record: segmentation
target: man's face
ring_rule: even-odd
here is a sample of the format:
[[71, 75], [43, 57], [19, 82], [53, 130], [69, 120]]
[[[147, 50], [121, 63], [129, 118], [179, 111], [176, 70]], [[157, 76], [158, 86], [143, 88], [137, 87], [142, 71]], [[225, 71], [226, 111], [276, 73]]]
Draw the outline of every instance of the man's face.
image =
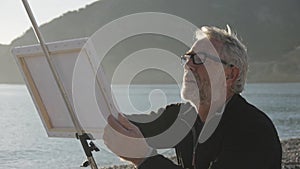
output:
[[[219, 68], [221, 63], [220, 63], [206, 57], [204, 64], [195, 64], [190, 57], [184, 66], [183, 84], [182, 85], [181, 94], [182, 98], [186, 100], [191, 102], [197, 109], [200, 104], [209, 104], [211, 100], [211, 82], [215, 83], [218, 79], [220, 75], [225, 75], [216, 70], [220, 69]], [[196, 54], [194, 57], [200, 57], [196, 53], [203, 52], [209, 54], [209, 55], [218, 57], [218, 54], [214, 46], [218, 49], [218, 44], [214, 43], [213, 45], [211, 41], [205, 38], [195, 42], [191, 49], [186, 53], [187, 55]], [[213, 72], [213, 76], [209, 76], [208, 69]]]

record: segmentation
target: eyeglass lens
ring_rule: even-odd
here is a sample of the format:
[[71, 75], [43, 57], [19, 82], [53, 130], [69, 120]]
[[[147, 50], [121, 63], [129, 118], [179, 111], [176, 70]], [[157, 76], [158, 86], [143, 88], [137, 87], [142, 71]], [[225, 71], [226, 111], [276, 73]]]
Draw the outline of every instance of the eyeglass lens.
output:
[[182, 65], [183, 65], [187, 63], [189, 59], [192, 59], [193, 63], [197, 65], [203, 64], [205, 61], [207, 56], [201, 53], [197, 54], [186, 54], [182, 56], [181, 57], [181, 61]]

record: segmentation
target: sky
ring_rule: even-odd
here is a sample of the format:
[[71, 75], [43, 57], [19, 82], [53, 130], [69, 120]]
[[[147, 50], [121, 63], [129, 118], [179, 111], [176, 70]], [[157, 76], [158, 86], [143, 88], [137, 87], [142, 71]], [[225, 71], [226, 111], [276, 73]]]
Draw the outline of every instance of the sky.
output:
[[[20, 36], [27, 30], [31, 27], [31, 23], [21, 0], [0, 0], [0, 44], [10, 44], [12, 40]], [[56, 18], [69, 11], [77, 10], [80, 8], [99, 0], [27, 0], [38, 24], [38, 25], [42, 25], [42, 24], [50, 21], [55, 18]]]

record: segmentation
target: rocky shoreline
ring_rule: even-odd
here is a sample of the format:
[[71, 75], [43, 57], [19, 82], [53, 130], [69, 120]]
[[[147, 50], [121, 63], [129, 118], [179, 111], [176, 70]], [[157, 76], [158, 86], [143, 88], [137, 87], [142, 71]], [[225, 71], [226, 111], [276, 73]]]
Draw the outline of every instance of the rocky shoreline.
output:
[[[290, 139], [281, 141], [283, 153], [282, 156], [282, 169], [300, 169], [300, 138], [292, 138], [294, 139]], [[134, 169], [134, 166], [132, 165], [113, 165], [115, 166], [103, 167], [100, 169]], [[171, 157], [172, 160], [175, 160], [175, 157]]]
[[282, 157], [282, 169], [300, 169], [300, 138], [294, 138], [296, 139], [291, 139], [282, 141], [282, 148], [283, 152]]

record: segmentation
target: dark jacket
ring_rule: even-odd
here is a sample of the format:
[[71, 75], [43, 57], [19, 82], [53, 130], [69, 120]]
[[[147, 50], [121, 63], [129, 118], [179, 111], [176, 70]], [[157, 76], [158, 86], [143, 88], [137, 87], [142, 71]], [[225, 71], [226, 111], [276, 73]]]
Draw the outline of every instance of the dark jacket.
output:
[[[203, 143], [197, 142], [195, 157], [195, 168], [200, 169], [281, 169], [282, 150], [278, 135], [274, 126], [270, 119], [261, 111], [249, 103], [239, 95], [234, 95], [227, 104], [219, 124], [210, 138]], [[129, 118], [134, 124], [138, 126], [145, 137], [149, 145], [154, 148], [175, 148], [178, 162], [178, 165], [161, 155], [156, 155], [148, 158], [137, 168], [142, 169], [156, 169], [160, 168], [169, 169], [194, 168], [192, 163], [194, 143], [202, 129], [203, 125], [195, 110], [188, 104], [174, 104], [162, 109], [157, 113], [152, 113], [149, 115], [134, 115]], [[172, 139], [170, 136], [179, 133], [187, 133], [177, 137], [180, 139]], [[169, 130], [167, 136], [155, 137], [165, 132], [167, 130]], [[173, 128], [175, 121], [178, 124], [173, 131], [168, 129]], [[148, 121], [146, 124], [145, 119]]]

